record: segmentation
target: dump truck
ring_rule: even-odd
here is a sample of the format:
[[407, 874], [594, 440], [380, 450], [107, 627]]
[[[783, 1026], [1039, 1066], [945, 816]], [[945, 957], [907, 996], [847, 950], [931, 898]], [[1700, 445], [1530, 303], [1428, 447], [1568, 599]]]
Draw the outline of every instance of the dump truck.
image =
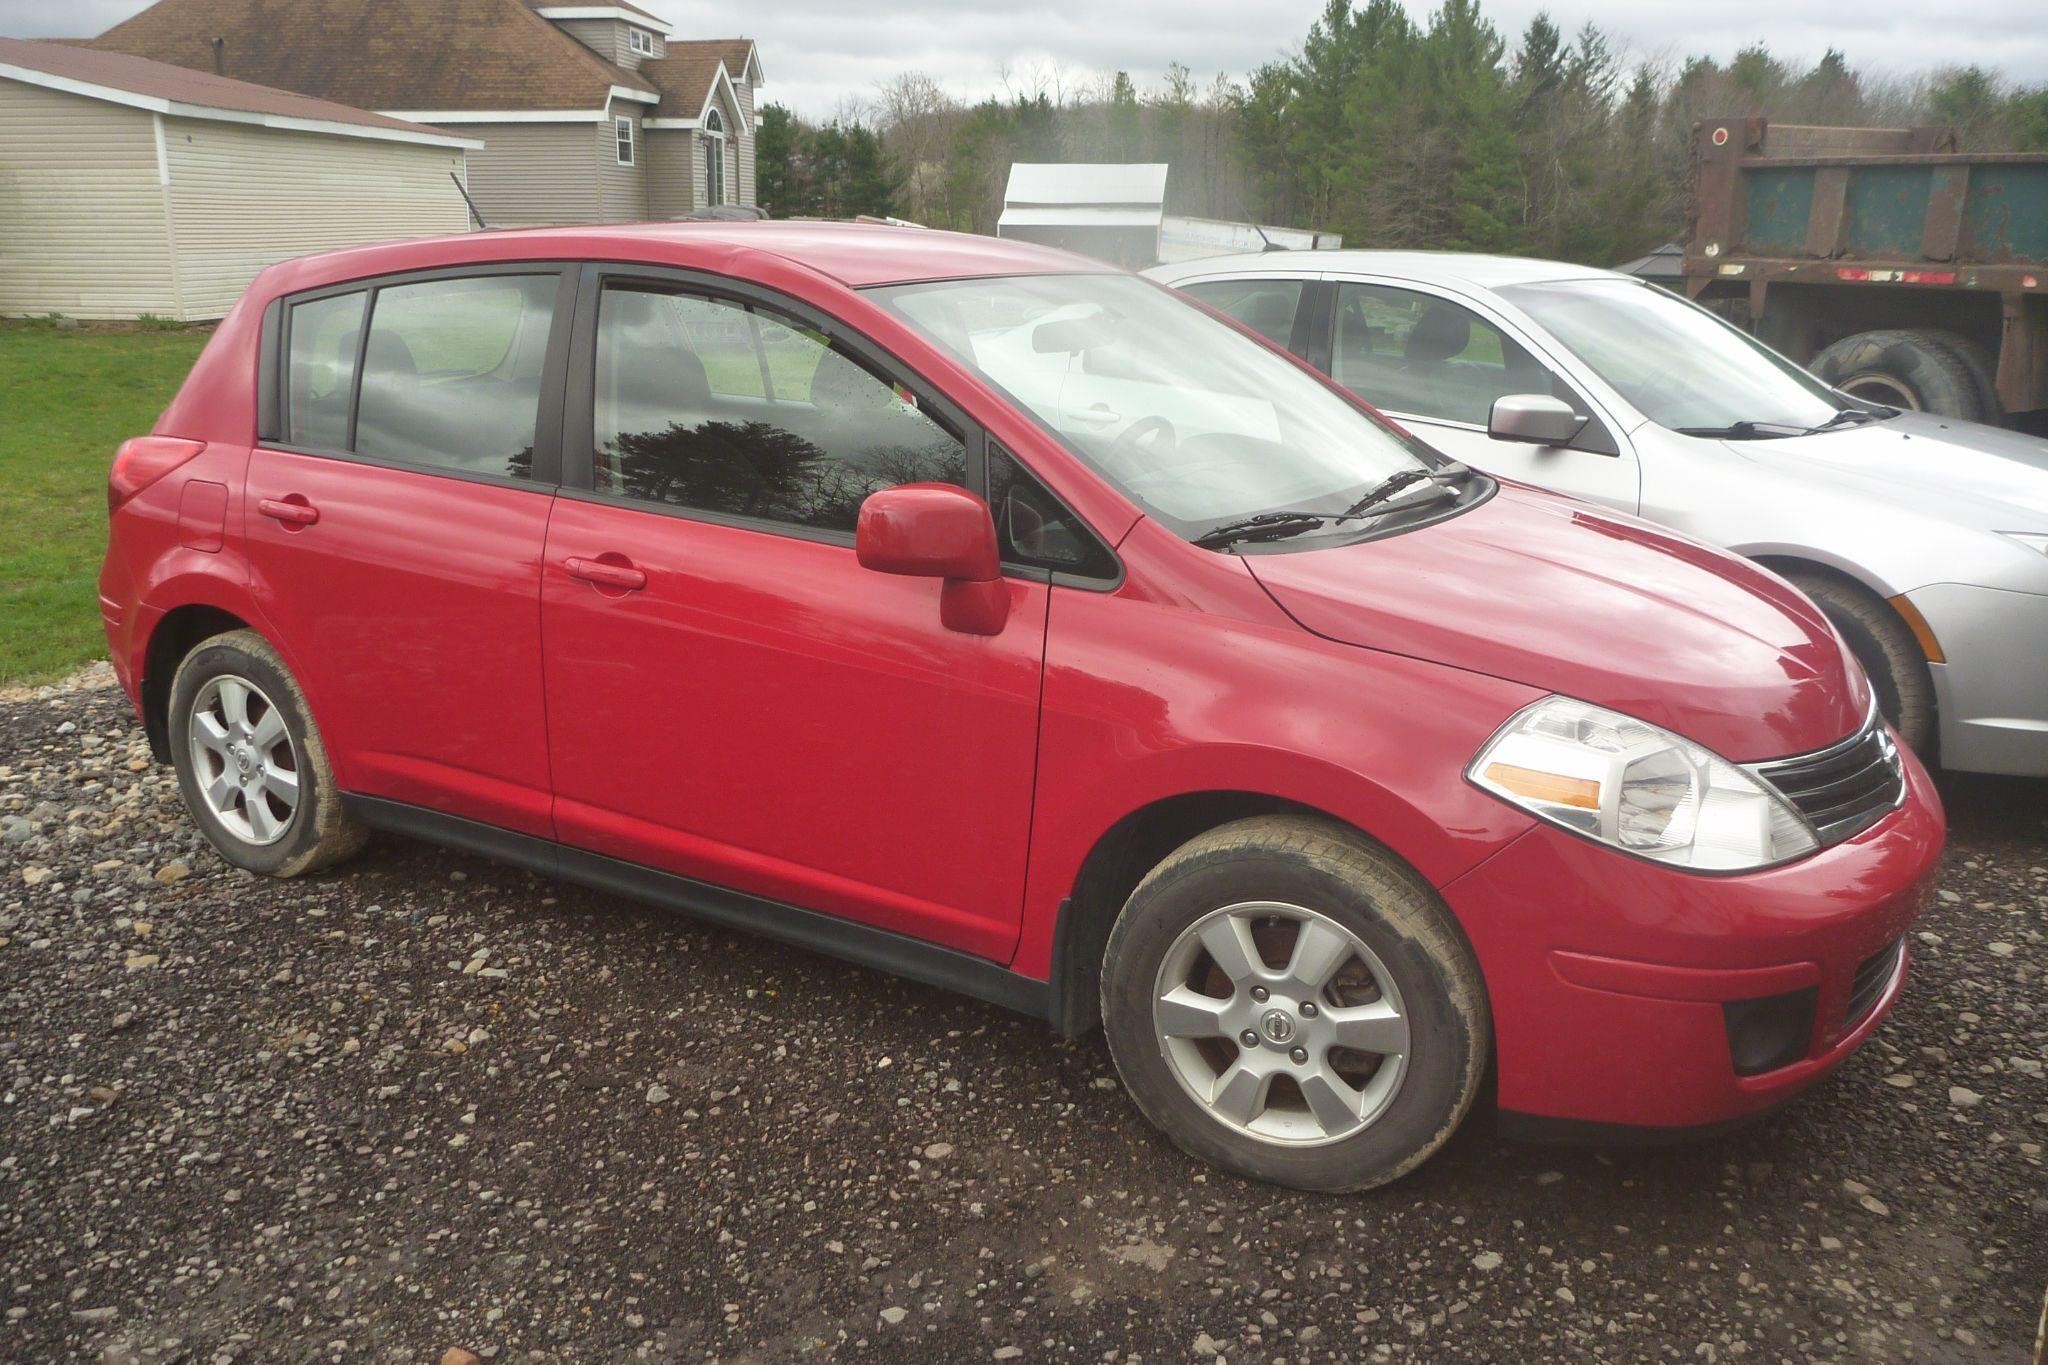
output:
[[1682, 284], [1689, 297], [1743, 314], [1758, 337], [1848, 393], [1879, 402], [2048, 434], [2048, 153], [1965, 153], [1951, 127], [1847, 128], [1776, 124], [1760, 117], [1705, 120], [1694, 126]]

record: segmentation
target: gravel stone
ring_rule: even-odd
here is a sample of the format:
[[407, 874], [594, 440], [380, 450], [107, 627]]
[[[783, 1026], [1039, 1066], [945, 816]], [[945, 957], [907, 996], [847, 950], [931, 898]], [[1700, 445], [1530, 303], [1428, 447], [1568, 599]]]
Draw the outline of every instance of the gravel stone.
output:
[[2048, 1273], [2048, 994], [2048, 805], [2037, 782], [1944, 778], [1952, 843], [1898, 1009], [1840, 1072], [1767, 1121], [1710, 1141], [1656, 1150], [1589, 1151], [1504, 1145], [1479, 1111], [1434, 1160], [1397, 1185], [1352, 1198], [1315, 1198], [1219, 1176], [1171, 1147], [1122, 1099], [1100, 1036], [1062, 1043], [1033, 1021], [975, 1002], [462, 855], [386, 838], [334, 874], [282, 883], [231, 871], [203, 844], [104, 669], [70, 685], [16, 691], [0, 707], [0, 1354], [22, 1361], [187, 1362], [774, 1361], [1187, 1361], [1203, 1342], [1229, 1361], [1986, 1362], [2027, 1358]]

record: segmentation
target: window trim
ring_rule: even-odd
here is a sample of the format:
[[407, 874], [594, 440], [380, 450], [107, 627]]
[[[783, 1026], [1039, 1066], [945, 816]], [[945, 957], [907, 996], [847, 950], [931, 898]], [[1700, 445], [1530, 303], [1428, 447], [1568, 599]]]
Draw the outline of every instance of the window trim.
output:
[[722, 116], [716, 107], [707, 110], [704, 128], [706, 164], [706, 206], [717, 206], [728, 202], [726, 195], [727, 178], [726, 169], [726, 137]]
[[[990, 436], [984, 443], [982, 498], [987, 501], [987, 464], [998, 453], [1009, 460], [1065, 517], [1082, 535], [1099, 549], [1113, 567], [1113, 572], [1106, 576], [1004, 558], [1001, 563], [1005, 573], [1012, 576], [1097, 591], [1112, 591], [1121, 586], [1125, 578], [1124, 567], [1113, 546], [1103, 537], [1042, 479], [1027, 461], [1018, 455], [1007, 445]], [[1002, 541], [1002, 527], [997, 527], [999, 548]]]
[[637, 160], [637, 152], [635, 128], [630, 116], [619, 115], [614, 117], [614, 147], [618, 166], [635, 167]]
[[[577, 274], [577, 264], [569, 262], [485, 262], [359, 278], [280, 296], [271, 305], [279, 309], [279, 326], [264, 329], [261, 343], [269, 354], [258, 364], [259, 424], [267, 408], [274, 411], [276, 428], [273, 434], [258, 433], [257, 448], [421, 474], [552, 494], [561, 481], [561, 410], [566, 379]], [[449, 280], [553, 275], [557, 280], [539, 383], [532, 472], [527, 478], [360, 454], [353, 450], [362, 379], [362, 361], [375, 315], [376, 296], [382, 289]], [[296, 306], [355, 293], [365, 294], [363, 321], [357, 341], [357, 361], [350, 387], [346, 449], [329, 449], [291, 441], [289, 437], [289, 374], [291, 318]]]
[[644, 56], [652, 56], [655, 52], [653, 33], [634, 25], [628, 25], [628, 49], [631, 53]]
[[[596, 331], [599, 301], [604, 288], [639, 285], [669, 292], [685, 292], [779, 312], [820, 333], [879, 377], [908, 389], [927, 412], [960, 437], [966, 450], [967, 490], [987, 501], [990, 437], [985, 427], [917, 370], [849, 324], [807, 302], [748, 280], [696, 270], [628, 262], [585, 262], [579, 276], [567, 351], [568, 369], [557, 446], [561, 459], [558, 495], [595, 504], [852, 548], [855, 534], [760, 518], [750, 518], [599, 492], [594, 488], [595, 456]], [[1008, 577], [1110, 592], [1123, 585], [1125, 570], [1112, 542], [1066, 504], [1024, 459], [1004, 449], [1073, 516], [1073, 520], [1107, 551], [1118, 572], [1111, 580], [1007, 562], [1002, 567]]]

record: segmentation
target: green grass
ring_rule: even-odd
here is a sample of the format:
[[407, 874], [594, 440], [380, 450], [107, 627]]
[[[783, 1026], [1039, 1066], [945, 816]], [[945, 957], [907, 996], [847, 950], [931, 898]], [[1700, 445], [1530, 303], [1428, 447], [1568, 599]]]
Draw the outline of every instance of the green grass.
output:
[[123, 439], [147, 432], [173, 396], [208, 337], [206, 329], [55, 329], [47, 323], [0, 321], [0, 682], [42, 682], [106, 655], [96, 599], [96, 583], [106, 530], [105, 481], [112, 454]]

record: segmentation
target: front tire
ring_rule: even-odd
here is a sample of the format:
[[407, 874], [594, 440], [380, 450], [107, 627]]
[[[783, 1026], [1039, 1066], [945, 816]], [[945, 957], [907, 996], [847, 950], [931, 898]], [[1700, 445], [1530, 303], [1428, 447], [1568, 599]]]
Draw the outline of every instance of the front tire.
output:
[[241, 630], [209, 638], [187, 655], [174, 673], [169, 698], [169, 738], [182, 798], [205, 837], [235, 867], [286, 879], [321, 870], [361, 849], [368, 834], [343, 808], [325, 747], [300, 688], [275, 650], [254, 631]]
[[1102, 999], [1106, 1035], [1119, 1073], [1140, 1110], [1183, 1150], [1236, 1174], [1306, 1191], [1363, 1190], [1399, 1178], [1435, 1152], [1459, 1125], [1478, 1091], [1490, 1048], [1490, 1019], [1484, 986], [1473, 951], [1432, 889], [1386, 850], [1336, 822], [1297, 816], [1264, 816], [1233, 822], [1192, 839], [1153, 870], [1130, 896], [1112, 931], [1105, 954]]
[[1923, 650], [1907, 625], [1889, 605], [1863, 589], [1830, 577], [1814, 574], [1792, 574], [1788, 580], [1813, 600], [1841, 636], [1875, 688], [1880, 712], [1908, 747], [1931, 762], [1937, 734], [1934, 687]]

